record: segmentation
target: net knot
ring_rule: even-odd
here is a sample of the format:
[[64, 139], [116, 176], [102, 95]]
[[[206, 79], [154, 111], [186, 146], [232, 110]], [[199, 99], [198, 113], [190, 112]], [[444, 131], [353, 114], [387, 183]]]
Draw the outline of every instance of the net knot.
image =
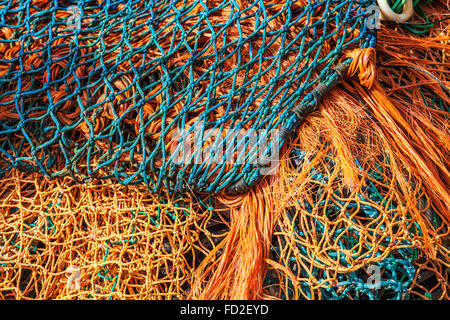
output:
[[348, 77], [353, 77], [357, 72], [359, 81], [362, 85], [370, 89], [373, 85], [375, 80], [376, 74], [376, 50], [373, 48], [365, 48], [361, 49], [356, 49], [347, 54], [347, 58], [348, 57], [353, 59], [347, 72]]

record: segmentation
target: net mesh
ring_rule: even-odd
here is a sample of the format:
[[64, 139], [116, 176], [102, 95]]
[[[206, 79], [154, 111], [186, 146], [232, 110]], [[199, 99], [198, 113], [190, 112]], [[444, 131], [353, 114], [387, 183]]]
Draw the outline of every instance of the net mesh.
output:
[[[244, 165], [228, 166], [219, 175], [218, 165], [181, 168], [169, 152], [172, 148], [169, 131], [192, 127], [197, 122], [225, 134], [241, 120], [251, 126], [275, 129], [284, 126], [293, 129], [300, 121], [289, 122], [299, 96], [307, 97], [319, 83], [330, 84], [333, 68], [343, 52], [332, 52], [341, 39], [350, 48], [364, 46], [364, 28], [361, 23], [370, 2], [250, 2], [247, 10], [236, 10], [230, 1], [204, 7], [200, 1], [175, 5], [132, 2], [82, 2], [82, 28], [66, 26], [72, 17], [69, 4], [24, 1], [3, 3], [0, 18], [0, 118], [0, 299], [190, 299], [200, 264], [212, 265], [222, 256], [233, 219], [231, 208], [213, 193], [179, 193], [185, 180], [195, 189], [219, 192], [240, 179]], [[449, 299], [449, 211], [437, 205], [425, 181], [406, 166], [386, 141], [383, 131], [377, 129], [363, 99], [358, 98], [355, 80], [345, 80], [331, 91], [289, 144], [271, 187], [276, 203], [276, 216], [263, 286], [264, 295], [282, 299]], [[450, 100], [445, 90], [448, 85], [448, 24], [437, 22], [424, 42], [420, 35], [412, 37], [406, 27], [384, 25], [378, 34], [378, 79], [393, 102], [401, 109], [409, 109], [411, 119], [419, 109], [447, 137]], [[424, 7], [431, 20], [440, 20], [446, 4], [439, 2]], [[297, 46], [297, 36], [301, 23], [310, 23], [303, 49]], [[329, 38], [317, 47], [309, 40], [322, 38], [320, 31], [329, 22]], [[254, 163], [244, 177], [249, 186], [258, 176]], [[312, 60], [294, 60], [310, 47]], [[343, 12], [350, 13], [342, 27], [336, 27]], [[302, 7], [313, 11], [302, 21]], [[99, 31], [95, 28], [106, 16], [109, 20]], [[250, 28], [266, 34], [263, 43], [260, 34], [247, 32]], [[448, 149], [441, 150], [448, 166]], [[302, 73], [300, 69], [312, 71], [310, 77]], [[202, 149], [212, 142], [204, 139]], [[199, 65], [188, 59], [194, 55]]]
[[[414, 290], [431, 299], [448, 299], [448, 273], [446, 269], [449, 259], [448, 241], [449, 237], [448, 223], [429, 200], [422, 186], [411, 175], [409, 183], [415, 186], [407, 196], [402, 196], [402, 192], [393, 190], [392, 185], [395, 179], [390, 171], [389, 161], [381, 155], [371, 155], [376, 158], [359, 165], [365, 181], [358, 185], [350, 188], [343, 183], [336, 157], [329, 145], [324, 143], [321, 151], [328, 153], [329, 157], [319, 159], [313, 154], [308, 156], [295, 147], [292, 153], [292, 171], [302, 171], [291, 174], [309, 176], [304, 179], [294, 179], [288, 174], [284, 193], [280, 195], [286, 208], [278, 220], [272, 243], [271, 258], [274, 262], [269, 264], [273, 269], [266, 278], [266, 284], [273, 288], [279, 298], [308, 299], [408, 299], [421, 297]], [[420, 283], [425, 262], [434, 269], [432, 287], [427, 283], [423, 292]], [[434, 259], [424, 258], [430, 256], [426, 246], [429, 231], [433, 234], [430, 241], [440, 244], [433, 247], [439, 251], [434, 253]], [[426, 216], [425, 221], [419, 222], [413, 215]]]
[[227, 219], [218, 208], [211, 212], [211, 203], [195, 202], [188, 198], [176, 198], [163, 194], [150, 197], [144, 187], [128, 188], [114, 183], [78, 184], [69, 179], [51, 181], [37, 174], [27, 175], [16, 172], [2, 179], [1, 251], [0, 266], [1, 270], [0, 291], [1, 298], [97, 298], [182, 298], [190, 287], [191, 273], [202, 256], [222, 239], [227, 227]]
[[[0, 12], [1, 28], [0, 47], [3, 57], [0, 61], [0, 158], [3, 171], [13, 168], [41, 172], [54, 179], [68, 175], [81, 181], [113, 177], [123, 184], [145, 183], [153, 192], [163, 188], [175, 191], [193, 190], [218, 192], [239, 182], [251, 185], [260, 177], [260, 170], [253, 159], [257, 153], [270, 155], [271, 145], [285, 141], [273, 132], [281, 127], [293, 130], [300, 120], [292, 111], [299, 101], [315, 101], [317, 96], [307, 95], [319, 82], [329, 86], [334, 74], [333, 70], [346, 50], [373, 45], [376, 37], [366, 29], [367, 8], [373, 1], [340, 1], [244, 1], [237, 3], [233, 1], [146, 2], [142, 1], [61, 1], [57, 2], [27, 1], [4, 2]], [[250, 130], [264, 130], [267, 147], [253, 146], [237, 134]], [[223, 155], [204, 150], [231, 140], [237, 140]], [[192, 150], [186, 150], [193, 140]]]

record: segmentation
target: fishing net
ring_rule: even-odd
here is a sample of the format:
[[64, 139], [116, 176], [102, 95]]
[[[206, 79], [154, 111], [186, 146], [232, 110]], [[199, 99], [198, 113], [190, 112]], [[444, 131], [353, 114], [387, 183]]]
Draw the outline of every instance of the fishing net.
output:
[[[152, 3], [137, 1], [16, 1], [0, 3], [0, 295], [1, 299], [175, 299], [198, 298], [363, 299], [448, 299], [449, 246], [448, 173], [448, 117], [449, 105], [448, 25], [442, 17], [446, 3], [416, 3], [416, 22], [402, 26], [386, 24], [377, 32], [372, 27], [374, 1], [271, 1]], [[277, 150], [281, 150], [276, 172], [263, 172]], [[382, 105], [396, 105], [391, 119], [383, 113]], [[404, 119], [416, 129], [403, 137]], [[421, 157], [413, 157], [416, 149], [422, 151]], [[247, 135], [257, 130], [257, 140]], [[379, 98], [382, 89], [389, 100]], [[375, 61], [378, 70], [375, 84]]]
[[130, 188], [105, 180], [101, 183], [79, 184], [67, 179], [50, 181], [36, 174], [30, 176], [16, 172], [2, 179], [1, 258], [0, 295], [3, 299], [14, 298], [33, 298], [37, 299], [60, 298], [104, 299], [111, 298], [128, 298], [137, 299], [164, 298], [169, 299], [185, 297], [190, 288], [192, 271], [205, 254], [222, 239], [227, 229], [227, 219], [218, 208], [211, 212], [211, 203], [201, 203], [188, 198], [176, 198], [163, 194], [157, 196], [149, 194], [143, 187]]
[[[4, 54], [0, 69], [2, 123], [0, 153], [4, 171], [14, 167], [30, 171], [37, 170], [53, 178], [69, 175], [81, 181], [102, 177], [114, 177], [122, 184], [145, 183], [153, 192], [161, 189], [218, 192], [226, 188], [244, 190], [259, 178], [262, 164], [256, 161], [257, 154], [270, 157], [273, 146], [283, 144], [286, 135], [275, 135], [275, 129], [293, 130], [308, 112], [313, 109], [325, 91], [342, 76], [343, 68], [334, 69], [346, 50], [373, 45], [376, 37], [367, 28], [368, 7], [373, 1], [264, 2], [246, 1], [239, 4], [230, 1], [188, 2], [176, 4], [170, 2], [148, 3], [143, 1], [77, 2], [78, 21], [70, 13], [70, 1], [53, 2], [17, 1], [4, 3], [0, 18], [3, 22], [1, 46]], [[249, 130], [259, 130], [266, 142], [250, 143]], [[221, 154], [212, 152], [227, 141], [234, 141]]]

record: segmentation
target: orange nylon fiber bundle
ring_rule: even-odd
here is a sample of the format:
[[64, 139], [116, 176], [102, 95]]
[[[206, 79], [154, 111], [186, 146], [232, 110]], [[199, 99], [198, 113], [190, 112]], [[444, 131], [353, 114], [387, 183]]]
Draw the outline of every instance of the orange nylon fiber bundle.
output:
[[[429, 36], [412, 35], [401, 26], [386, 22], [379, 32], [377, 48], [349, 51], [346, 56], [354, 58], [346, 79], [326, 96], [318, 108], [297, 131], [289, 145], [283, 150], [278, 173], [266, 177], [246, 194], [235, 196], [226, 195], [187, 194], [180, 198], [167, 194], [153, 195], [141, 186], [122, 186], [111, 180], [81, 184], [67, 178], [50, 182], [40, 174], [25, 174], [12, 170], [0, 182], [0, 299], [88, 298], [143, 299], [185, 298], [220, 299], [323, 299], [325, 291], [339, 283], [339, 276], [358, 272], [366, 275], [370, 266], [398, 254], [398, 250], [413, 249], [418, 253], [413, 262], [416, 272], [407, 293], [414, 298], [448, 299], [450, 287], [448, 276], [450, 265], [450, 171], [449, 107], [450, 68], [448, 45], [450, 38], [448, 24], [435, 25]], [[435, 20], [443, 18], [447, 4], [443, 0], [424, 6], [428, 16]], [[368, 205], [381, 213], [372, 220], [363, 214]], [[351, 249], [341, 248], [339, 241], [345, 238], [357, 240]], [[370, 184], [378, 191], [379, 199], [372, 198], [363, 188]], [[299, 164], [292, 160], [293, 149], [301, 150], [304, 156]], [[96, 124], [99, 128], [111, 120], [106, 109], [102, 120]], [[14, 116], [7, 110], [0, 110], [0, 118]], [[158, 107], [157, 99], [148, 108], [150, 114]], [[328, 178], [325, 183], [316, 177], [317, 172]], [[129, 123], [137, 128], [141, 119], [137, 118]], [[342, 285], [335, 292], [344, 292], [350, 285]], [[161, 123], [155, 123], [154, 134], [160, 132]], [[119, 105], [119, 112], [126, 112], [127, 104]], [[424, 284], [424, 278], [433, 279], [433, 285]], [[218, 109], [215, 116], [219, 119], [225, 110]], [[124, 98], [132, 97], [134, 93], [125, 91]], [[173, 64], [183, 63], [184, 57], [179, 57]], [[128, 80], [113, 85], [122, 88]], [[351, 290], [347, 298], [357, 299]], [[338, 257], [346, 255], [346, 265]], [[307, 203], [314, 203], [313, 207], [307, 210]], [[373, 178], [372, 171], [376, 171], [377, 179]], [[168, 142], [166, 149], [174, 147]]]

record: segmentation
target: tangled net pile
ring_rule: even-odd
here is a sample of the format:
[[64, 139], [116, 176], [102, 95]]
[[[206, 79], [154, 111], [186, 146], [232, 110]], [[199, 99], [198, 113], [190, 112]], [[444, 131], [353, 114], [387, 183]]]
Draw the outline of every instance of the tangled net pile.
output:
[[[0, 297], [4, 299], [80, 298], [85, 299], [225, 298], [336, 299], [448, 299], [450, 196], [448, 118], [450, 101], [448, 52], [449, 30], [443, 15], [447, 4], [437, 1], [416, 6], [417, 25], [384, 24], [378, 32], [369, 28], [374, 1], [189, 1], [180, 3], [133, 1], [29, 1], [0, 1]], [[264, 164], [256, 160], [258, 154], [269, 159], [279, 145], [281, 152], [277, 173], [263, 176]], [[264, 132], [266, 144], [253, 144], [239, 133], [254, 130]], [[224, 155], [216, 152], [226, 141], [234, 141]], [[74, 7], [82, 18], [74, 20]], [[195, 141], [193, 151], [185, 147]]]

